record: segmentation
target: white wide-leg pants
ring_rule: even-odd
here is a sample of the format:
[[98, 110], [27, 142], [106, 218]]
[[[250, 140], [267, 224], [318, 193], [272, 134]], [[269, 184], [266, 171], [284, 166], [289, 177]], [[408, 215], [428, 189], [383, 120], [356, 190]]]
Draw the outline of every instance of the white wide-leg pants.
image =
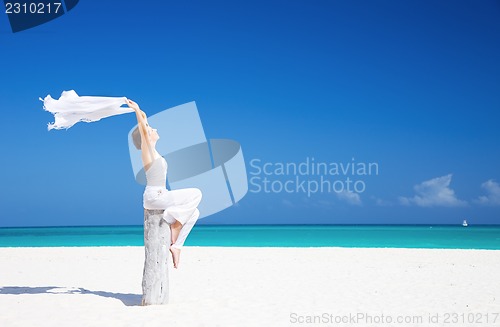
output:
[[147, 186], [144, 192], [143, 203], [145, 209], [163, 209], [164, 211], [163, 217], [168, 224], [175, 223], [176, 220], [182, 224], [182, 228], [176, 241], [172, 246], [173, 247], [181, 249], [186, 239], [199, 217], [200, 213], [197, 208], [202, 198], [202, 193], [200, 189], [196, 188], [189, 188], [174, 190], [168, 190], [164, 187]]

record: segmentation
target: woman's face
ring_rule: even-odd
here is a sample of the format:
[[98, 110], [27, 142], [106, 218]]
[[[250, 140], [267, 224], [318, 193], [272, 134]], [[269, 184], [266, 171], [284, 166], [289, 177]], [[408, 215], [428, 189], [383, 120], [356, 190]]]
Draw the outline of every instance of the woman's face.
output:
[[155, 142], [160, 138], [158, 133], [157, 130], [148, 125], [148, 133], [152, 141]]

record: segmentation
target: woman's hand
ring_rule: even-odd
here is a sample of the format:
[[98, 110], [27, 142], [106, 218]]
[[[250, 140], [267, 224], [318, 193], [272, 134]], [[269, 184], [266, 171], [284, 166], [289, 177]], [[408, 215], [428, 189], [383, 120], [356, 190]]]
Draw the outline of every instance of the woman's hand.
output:
[[127, 104], [128, 104], [130, 108], [134, 109], [137, 114], [141, 116], [145, 119], [147, 118], [147, 116], [144, 111], [142, 111], [139, 107], [139, 105], [135, 102], [129, 99], [127, 99]]
[[129, 99], [126, 99], [127, 105], [131, 108], [135, 110], [137, 112], [141, 111], [140, 110], [139, 105], [135, 102]]

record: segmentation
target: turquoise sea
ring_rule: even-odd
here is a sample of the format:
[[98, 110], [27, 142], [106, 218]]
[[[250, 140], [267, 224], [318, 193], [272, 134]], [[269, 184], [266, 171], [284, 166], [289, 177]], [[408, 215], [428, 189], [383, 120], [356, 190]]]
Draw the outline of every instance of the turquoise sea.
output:
[[[416, 225], [216, 225], [196, 225], [186, 241], [185, 246], [191, 246], [286, 247], [386, 247], [409, 248], [448, 248], [471, 249], [500, 249], [500, 225], [463, 226], [437, 225], [432, 226]], [[84, 227], [41, 227], [19, 228], [0, 228], [0, 247], [52, 247], [69, 246], [73, 247], [92, 246], [144, 246], [143, 226], [86, 226]]]

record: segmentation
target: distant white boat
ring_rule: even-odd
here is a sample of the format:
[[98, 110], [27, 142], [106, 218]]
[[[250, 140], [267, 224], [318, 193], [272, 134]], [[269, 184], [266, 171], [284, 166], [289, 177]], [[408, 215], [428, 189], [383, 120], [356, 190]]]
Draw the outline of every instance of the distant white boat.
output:
[[467, 221], [465, 220], [464, 219], [462, 225], [465, 227], [469, 226], [468, 225]]

